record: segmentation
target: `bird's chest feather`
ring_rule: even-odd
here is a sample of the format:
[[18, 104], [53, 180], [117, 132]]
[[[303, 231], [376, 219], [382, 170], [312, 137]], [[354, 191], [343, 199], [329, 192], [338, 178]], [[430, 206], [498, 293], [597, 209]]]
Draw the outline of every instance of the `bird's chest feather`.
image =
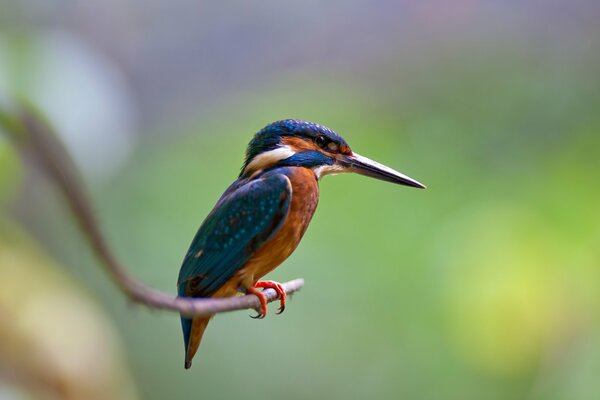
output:
[[319, 190], [317, 181], [314, 174], [311, 170], [303, 168], [291, 168], [292, 172], [287, 175], [290, 180], [292, 188], [292, 195], [289, 213], [284, 223], [278, 232], [254, 254], [247, 264], [240, 272], [243, 278], [242, 285], [252, 284], [266, 274], [282, 263], [296, 249], [310, 222], [318, 204]]

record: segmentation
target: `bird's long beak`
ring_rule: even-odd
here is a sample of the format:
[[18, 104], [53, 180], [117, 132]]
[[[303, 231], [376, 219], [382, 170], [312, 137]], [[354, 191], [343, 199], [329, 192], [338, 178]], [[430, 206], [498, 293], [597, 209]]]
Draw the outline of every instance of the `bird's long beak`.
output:
[[426, 188], [426, 186], [415, 180], [405, 175], [386, 166], [355, 153], [338, 158], [338, 162], [347, 172], [351, 172], [367, 176], [381, 180], [393, 183], [424, 189]]

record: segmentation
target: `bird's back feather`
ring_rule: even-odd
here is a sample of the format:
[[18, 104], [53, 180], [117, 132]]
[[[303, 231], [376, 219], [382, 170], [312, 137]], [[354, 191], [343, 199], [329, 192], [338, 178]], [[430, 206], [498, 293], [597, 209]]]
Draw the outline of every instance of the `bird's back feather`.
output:
[[[200, 227], [183, 261], [178, 280], [178, 295], [182, 297], [210, 297], [239, 271], [259, 248], [280, 229], [289, 212], [291, 197], [291, 184], [287, 176], [274, 171], [269, 172], [258, 178], [232, 187], [231, 191], [226, 192]], [[182, 317], [182, 326], [186, 351], [188, 353], [193, 323], [190, 318]]]

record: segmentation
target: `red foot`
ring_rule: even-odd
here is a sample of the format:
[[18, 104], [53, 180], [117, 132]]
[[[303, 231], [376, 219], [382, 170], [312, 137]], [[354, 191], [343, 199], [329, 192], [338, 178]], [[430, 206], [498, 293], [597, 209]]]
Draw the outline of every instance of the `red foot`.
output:
[[255, 283], [254, 287], [248, 288], [247, 293], [251, 294], [255, 294], [259, 299], [261, 304], [260, 313], [255, 317], [251, 317], [257, 319], [261, 319], [265, 317], [267, 312], [267, 301], [266, 297], [259, 288], [265, 289], [267, 288], [271, 288], [275, 290], [279, 296], [280, 300], [280, 307], [278, 310], [277, 314], [281, 314], [285, 310], [286, 296], [285, 290], [281, 284], [277, 282], [268, 280], [270, 281], [259, 281]]
[[274, 281], [268, 280], [270, 281], [259, 281], [255, 283], [255, 288], [271, 288], [275, 290], [279, 296], [280, 300], [280, 306], [278, 310], [277, 314], [281, 314], [285, 309], [286, 300], [287, 296], [285, 291], [283, 287], [280, 283]]

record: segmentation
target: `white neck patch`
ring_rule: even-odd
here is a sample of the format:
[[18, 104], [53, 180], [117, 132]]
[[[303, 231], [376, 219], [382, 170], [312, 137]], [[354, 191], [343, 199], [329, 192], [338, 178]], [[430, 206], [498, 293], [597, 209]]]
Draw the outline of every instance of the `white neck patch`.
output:
[[251, 172], [258, 171], [270, 166], [280, 161], [288, 158], [297, 153], [288, 146], [283, 146], [260, 154], [254, 157], [245, 169], [244, 174]]

